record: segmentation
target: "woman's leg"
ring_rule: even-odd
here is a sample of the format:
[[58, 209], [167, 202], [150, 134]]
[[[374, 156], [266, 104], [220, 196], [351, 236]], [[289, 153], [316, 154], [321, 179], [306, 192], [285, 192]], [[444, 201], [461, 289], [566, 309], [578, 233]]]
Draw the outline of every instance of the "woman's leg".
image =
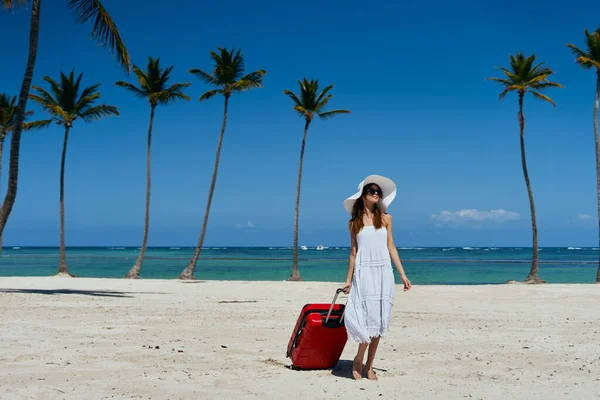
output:
[[357, 380], [362, 378], [362, 371], [364, 356], [366, 351], [369, 344], [367, 343], [360, 343], [358, 347], [357, 355], [355, 357], [353, 363], [353, 378]]
[[377, 380], [377, 376], [373, 370], [373, 364], [377, 349], [380, 338], [379, 336], [375, 338], [371, 338], [371, 342], [368, 348], [367, 362], [365, 366], [367, 371], [367, 375], [368, 379], [373, 380]]

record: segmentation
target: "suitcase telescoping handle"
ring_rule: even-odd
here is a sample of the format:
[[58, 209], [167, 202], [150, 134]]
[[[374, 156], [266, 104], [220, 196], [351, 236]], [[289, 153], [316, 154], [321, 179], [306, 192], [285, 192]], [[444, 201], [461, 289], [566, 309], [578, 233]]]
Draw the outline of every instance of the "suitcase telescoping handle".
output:
[[[338, 296], [340, 292], [345, 292], [344, 289], [340, 288], [338, 288], [332, 302], [330, 307], [326, 318], [325, 323], [327, 323], [329, 319]], [[345, 310], [345, 308], [344, 311], [342, 314], [340, 318], [340, 324], [344, 317]]]

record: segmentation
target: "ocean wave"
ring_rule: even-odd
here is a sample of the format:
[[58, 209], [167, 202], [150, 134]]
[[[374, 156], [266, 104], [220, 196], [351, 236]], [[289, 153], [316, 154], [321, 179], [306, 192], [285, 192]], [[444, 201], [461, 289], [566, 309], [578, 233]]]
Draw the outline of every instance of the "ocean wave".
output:
[[123, 247], [109, 247], [106, 249], [111, 250], [124, 250], [127, 248]]
[[17, 250], [21, 249], [21, 247], [12, 247], [13, 250]]
[[569, 247], [566, 249], [571, 250], [580, 250], [583, 248], [579, 247]]
[[424, 250], [424, 248], [414, 247], [401, 247], [398, 249], [405, 250]]
[[450, 247], [446, 249], [442, 249], [442, 251], [447, 251], [456, 250], [456, 247]]
[[182, 248], [178, 247], [171, 247], [168, 249], [173, 250], [179, 250]]
[[466, 247], [462, 247], [463, 250], [477, 250], [480, 248]]

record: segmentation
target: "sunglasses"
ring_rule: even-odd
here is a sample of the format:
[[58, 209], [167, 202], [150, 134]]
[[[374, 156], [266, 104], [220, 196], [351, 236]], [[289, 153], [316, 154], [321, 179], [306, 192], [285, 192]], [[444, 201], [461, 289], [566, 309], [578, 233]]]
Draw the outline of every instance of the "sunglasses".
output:
[[368, 190], [367, 188], [367, 193], [373, 196], [376, 194], [378, 194], [379, 197], [382, 197], [382, 193], [381, 189], [369, 188]]

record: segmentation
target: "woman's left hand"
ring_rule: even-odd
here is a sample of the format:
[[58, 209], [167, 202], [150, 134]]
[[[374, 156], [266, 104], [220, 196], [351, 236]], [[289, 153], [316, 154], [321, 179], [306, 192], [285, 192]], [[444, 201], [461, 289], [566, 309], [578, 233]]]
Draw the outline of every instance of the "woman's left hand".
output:
[[401, 279], [404, 285], [404, 291], [407, 291], [411, 289], [411, 284], [408, 278], [404, 275], [405, 276], [401, 276]]

